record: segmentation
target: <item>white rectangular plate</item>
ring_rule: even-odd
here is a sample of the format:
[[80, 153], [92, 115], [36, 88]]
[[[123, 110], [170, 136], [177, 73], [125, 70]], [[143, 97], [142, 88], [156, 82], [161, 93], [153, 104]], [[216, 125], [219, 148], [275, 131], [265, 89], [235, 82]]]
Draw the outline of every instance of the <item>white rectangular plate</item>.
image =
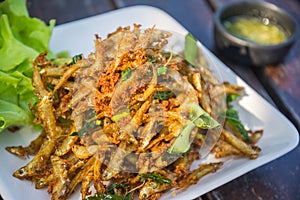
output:
[[[298, 133], [294, 126], [276, 109], [266, 101], [203, 46], [204, 53], [211, 62], [216, 65], [224, 80], [244, 86], [247, 94], [239, 103], [238, 109], [242, 120], [249, 129], [264, 129], [264, 135], [258, 144], [262, 149], [260, 155], [256, 160], [240, 159], [231, 159], [226, 161], [222, 169], [201, 179], [198, 184], [192, 186], [185, 191], [172, 196], [170, 192], [165, 194], [161, 199], [193, 199], [254, 169], [285, 154], [297, 146], [299, 138]], [[175, 31], [184, 34], [189, 32], [165, 12], [156, 8], [145, 6], [134, 6], [110, 12], [100, 15], [57, 26], [54, 30], [50, 45], [52, 50], [56, 52], [67, 50], [73, 55], [83, 53], [86, 55], [93, 50], [95, 33], [104, 39], [108, 33], [115, 31], [118, 26], [132, 26], [133, 23], [142, 24], [145, 29], [154, 25], [158, 28]], [[29, 160], [22, 160], [4, 150], [6, 146], [17, 145], [26, 145], [37, 135], [30, 128], [26, 127], [17, 133], [11, 133], [7, 131], [0, 133], [0, 192], [5, 200], [36, 199], [51, 199], [45, 188], [41, 190], [36, 190], [33, 184], [27, 181], [21, 181], [11, 176], [13, 172], [26, 164]], [[81, 199], [79, 190], [69, 198], [75, 200]], [[206, 161], [213, 160], [209, 155]]]

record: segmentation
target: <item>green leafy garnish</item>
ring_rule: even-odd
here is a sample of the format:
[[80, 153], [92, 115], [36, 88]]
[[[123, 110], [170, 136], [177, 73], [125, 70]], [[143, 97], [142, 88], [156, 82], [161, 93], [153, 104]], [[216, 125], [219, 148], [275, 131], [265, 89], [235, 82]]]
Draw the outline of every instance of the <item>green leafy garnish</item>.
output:
[[175, 140], [171, 147], [168, 151], [171, 154], [185, 153], [186, 152], [190, 149], [190, 136], [191, 132], [196, 126], [192, 121], [188, 120], [186, 125], [180, 133], [178, 137]]
[[250, 136], [249, 138], [248, 132], [245, 128], [241, 121], [240, 120], [238, 113], [233, 107], [230, 103], [236, 101], [239, 96], [240, 98], [240, 94], [228, 94], [226, 97], [226, 101], [228, 105], [228, 108], [225, 113], [225, 117], [226, 123], [233, 127], [234, 128], [242, 135], [245, 140], [246, 141], [250, 141]]
[[95, 120], [90, 122], [84, 123], [84, 124], [82, 128], [77, 132], [70, 133], [72, 134], [69, 136], [78, 136], [82, 137], [86, 135], [88, 131], [89, 130], [94, 128], [98, 126], [97, 124], [97, 120]]
[[226, 97], [226, 102], [229, 103], [237, 100], [241, 95], [239, 94], [228, 94]]
[[105, 194], [96, 194], [93, 196], [87, 198], [87, 200], [131, 200], [133, 195], [132, 192], [127, 193], [124, 195], [119, 194], [115, 192], [116, 188], [118, 190], [127, 191], [125, 190], [129, 187], [126, 185], [115, 183], [111, 184], [113, 185], [108, 186], [108, 188], [106, 190]]
[[163, 100], [167, 100], [171, 98], [173, 95], [174, 97], [174, 93], [171, 91], [156, 91], [155, 94], [154, 99]]
[[170, 52], [165, 52], [163, 54], [167, 57], [169, 57], [173, 54]]
[[132, 193], [127, 194], [129, 195], [123, 196], [122, 196], [118, 194], [96, 194], [93, 196], [87, 198], [87, 200], [132, 200]]
[[236, 110], [234, 110], [232, 106], [229, 106], [229, 107], [226, 112], [226, 122], [237, 129], [246, 141], [249, 141], [250, 139], [250, 138], [247, 131], [242, 123], [239, 118], [238, 113]]
[[207, 129], [214, 128], [219, 126], [219, 123], [216, 121], [210, 116], [206, 113], [204, 113], [204, 114], [200, 116], [192, 122], [196, 125], [196, 126], [203, 129]]
[[160, 76], [161, 75], [165, 75], [167, 71], [167, 66], [161, 66], [157, 68], [157, 75]]
[[72, 61], [71, 64], [75, 64], [80, 60], [82, 59], [82, 54], [78, 54], [80, 55], [76, 55], [72, 57]]
[[129, 187], [126, 185], [115, 183], [114, 183], [112, 184], [106, 189], [106, 193], [110, 194], [114, 194], [116, 192], [113, 190], [117, 189], [121, 189], [125, 190]]
[[79, 133], [80, 132], [75, 132], [77, 131], [73, 132], [69, 135], [72, 136], [80, 136]]
[[129, 77], [130, 79], [131, 74], [131, 70], [132, 72], [131, 68], [127, 68], [127, 69], [122, 71], [121, 74], [121, 80], [124, 81], [128, 79]]
[[51, 19], [49, 27], [42, 21], [36, 18], [31, 18], [28, 13], [25, 0], [7, 0], [0, 3], [0, 82], [1, 86], [0, 91], [0, 132], [11, 126], [21, 126], [33, 124], [33, 115], [28, 105], [34, 106], [38, 101], [38, 99], [34, 94], [34, 89], [31, 82], [32, 72], [31, 62], [42, 52], [49, 52], [48, 45], [55, 21]]
[[143, 181], [141, 182], [148, 180], [146, 179], [150, 179], [159, 184], [165, 184], [163, 183], [170, 184], [171, 184], [171, 180], [162, 176], [160, 176], [162, 175], [154, 171], [153, 172], [146, 174], [142, 173], [144, 174], [140, 174], [140, 181]]
[[202, 129], [206, 129], [215, 128], [219, 126], [220, 124], [209, 115], [206, 111], [201, 108], [199, 104], [192, 104], [191, 107], [190, 111], [190, 115], [189, 117], [192, 122], [198, 127]]
[[188, 33], [185, 37], [185, 43], [184, 56], [187, 62], [191, 64], [192, 66], [196, 66], [196, 62], [195, 62], [197, 58], [198, 54], [198, 50], [197, 41], [195, 37], [192, 34]]
[[190, 148], [190, 136], [191, 132], [196, 126], [202, 129], [209, 129], [217, 127], [221, 125], [215, 120], [197, 104], [193, 104], [192, 103], [190, 113], [190, 117], [189, 115], [190, 120], [187, 120], [186, 126], [185, 126], [176, 139], [171, 147], [168, 151], [168, 152], [173, 154], [176, 153], [183, 153], [187, 152]]
[[148, 59], [147, 62], [155, 63], [156, 62], [156, 58], [154, 56], [148, 55], [147, 56]]
[[119, 121], [120, 119], [129, 115], [129, 111], [127, 110], [125, 111], [124, 111], [111, 117], [111, 120], [115, 122]]

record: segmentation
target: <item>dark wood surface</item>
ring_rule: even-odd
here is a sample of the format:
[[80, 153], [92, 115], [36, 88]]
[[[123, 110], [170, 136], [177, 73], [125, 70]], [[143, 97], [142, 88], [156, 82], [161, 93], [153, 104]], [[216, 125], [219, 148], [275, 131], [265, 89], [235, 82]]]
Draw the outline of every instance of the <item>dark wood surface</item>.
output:
[[[276, 107], [292, 121], [299, 131], [300, 126], [300, 40], [295, 44], [285, 59], [281, 64], [266, 66], [262, 68], [252, 68], [235, 64], [225, 59], [215, 51], [213, 36], [213, 12], [205, 0], [117, 0], [113, 1], [105, 0], [53, 0], [49, 1], [33, 0], [28, 0], [28, 8], [31, 15], [42, 19], [47, 22], [50, 19], [56, 19], [58, 25], [64, 23], [128, 6], [142, 4], [154, 6], [164, 10], [172, 16], [207, 47], [213, 52], [226, 64], [267, 100]], [[250, 200], [257, 199], [262, 200], [279, 199], [286, 200], [286, 199], [295, 200], [300, 199], [300, 146], [298, 145], [293, 151], [228, 183], [206, 194], [202, 195], [199, 199], [220, 200]], [[300, 2], [296, 0], [267, 0], [290, 12], [300, 25]], [[217, 6], [221, 6], [227, 0], [218, 0]]]

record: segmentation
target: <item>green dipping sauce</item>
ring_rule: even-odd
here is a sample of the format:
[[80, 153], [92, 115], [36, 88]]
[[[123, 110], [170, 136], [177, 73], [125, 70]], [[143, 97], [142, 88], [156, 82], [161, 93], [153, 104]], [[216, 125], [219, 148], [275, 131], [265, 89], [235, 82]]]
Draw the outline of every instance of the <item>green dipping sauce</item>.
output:
[[255, 43], [265, 45], [275, 45], [283, 42], [287, 40], [288, 36], [287, 35], [284, 31], [283, 28], [273, 23], [267, 19], [266, 18], [262, 18], [247, 16], [236, 16], [230, 18], [223, 22], [224, 26], [228, 32], [242, 39]]

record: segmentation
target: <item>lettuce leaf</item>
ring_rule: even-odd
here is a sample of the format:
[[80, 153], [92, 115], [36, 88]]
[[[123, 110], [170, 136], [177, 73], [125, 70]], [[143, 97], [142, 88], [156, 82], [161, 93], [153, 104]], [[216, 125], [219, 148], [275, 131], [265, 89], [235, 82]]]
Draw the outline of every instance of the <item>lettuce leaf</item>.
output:
[[27, 59], [31, 59], [35, 58], [38, 54], [38, 52], [28, 46], [25, 45], [15, 38], [10, 27], [7, 15], [2, 15], [0, 19], [0, 25], [1, 29], [0, 32], [0, 36], [3, 40], [3, 42], [1, 45], [0, 54], [1, 58], [0, 61], [1, 71], [3, 71], [7, 72], [14, 69], [15, 68], [19, 65], [25, 60]]
[[26, 0], [6, 0], [0, 3], [0, 85], [0, 132], [11, 126], [20, 126], [32, 124], [33, 116], [29, 106], [37, 103], [38, 99], [34, 94], [34, 89], [31, 82], [32, 72], [31, 62], [35, 59], [38, 54], [45, 51], [50, 52], [48, 46], [51, 35], [55, 24], [55, 20], [51, 20], [48, 25], [40, 19], [30, 17], [27, 10], [26, 4]]

